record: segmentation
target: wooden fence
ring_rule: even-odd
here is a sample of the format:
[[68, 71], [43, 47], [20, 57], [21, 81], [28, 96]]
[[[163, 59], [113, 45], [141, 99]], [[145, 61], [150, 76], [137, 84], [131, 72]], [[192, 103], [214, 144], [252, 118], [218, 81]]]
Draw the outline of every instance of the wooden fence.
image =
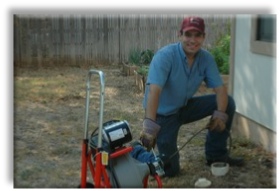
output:
[[[142, 50], [149, 49], [156, 51], [161, 47], [169, 43], [178, 41], [178, 32], [182, 19], [188, 15], [170, 15], [166, 14], [160, 15], [143, 15], [139, 14], [135, 15], [79, 15], [75, 14], [63, 15], [32, 15], [23, 14], [19, 15], [14, 15], [14, 63], [18, 66], [50, 66], [66, 64], [67, 65], [79, 65], [104, 62], [110, 62], [119, 63], [127, 61], [129, 52], [134, 49], [138, 49]], [[206, 27], [206, 39], [204, 45], [208, 50], [222, 35], [230, 33], [230, 27], [231, 15], [198, 15], [205, 19]]]

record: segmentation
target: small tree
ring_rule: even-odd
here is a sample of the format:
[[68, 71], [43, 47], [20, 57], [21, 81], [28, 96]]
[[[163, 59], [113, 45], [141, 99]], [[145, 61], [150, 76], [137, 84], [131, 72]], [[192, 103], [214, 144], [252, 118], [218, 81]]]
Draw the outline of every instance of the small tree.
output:
[[226, 36], [222, 36], [217, 42], [214, 47], [210, 49], [210, 51], [214, 57], [219, 69], [220, 73], [225, 74], [229, 74], [229, 64], [230, 46], [230, 39], [231, 39], [230, 35], [224, 35]]

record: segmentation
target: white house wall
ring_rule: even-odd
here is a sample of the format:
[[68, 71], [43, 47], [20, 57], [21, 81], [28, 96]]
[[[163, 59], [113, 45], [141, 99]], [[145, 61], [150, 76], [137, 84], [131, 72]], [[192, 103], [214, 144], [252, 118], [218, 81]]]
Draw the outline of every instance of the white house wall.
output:
[[235, 49], [233, 79], [234, 80], [233, 87], [233, 96], [236, 102], [237, 112], [270, 129], [276, 133], [276, 58], [259, 54], [253, 53], [250, 50], [251, 28], [251, 15], [236, 16], [235, 39]]

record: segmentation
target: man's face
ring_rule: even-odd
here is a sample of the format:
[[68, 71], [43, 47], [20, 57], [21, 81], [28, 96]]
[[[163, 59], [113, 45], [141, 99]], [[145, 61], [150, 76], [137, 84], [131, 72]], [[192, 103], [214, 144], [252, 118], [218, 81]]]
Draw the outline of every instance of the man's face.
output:
[[183, 48], [187, 55], [193, 55], [197, 53], [201, 47], [204, 41], [205, 37], [205, 35], [204, 34], [198, 31], [194, 30], [184, 32], [181, 36], [181, 40], [183, 45]]

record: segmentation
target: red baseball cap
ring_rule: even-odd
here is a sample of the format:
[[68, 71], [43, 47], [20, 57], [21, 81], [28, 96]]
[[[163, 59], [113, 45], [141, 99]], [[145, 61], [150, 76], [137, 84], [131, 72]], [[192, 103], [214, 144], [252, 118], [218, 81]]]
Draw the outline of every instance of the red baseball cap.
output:
[[202, 18], [198, 17], [188, 17], [184, 19], [181, 25], [181, 30], [179, 31], [183, 32], [191, 30], [196, 30], [202, 33], [204, 33], [205, 27], [204, 20]]

